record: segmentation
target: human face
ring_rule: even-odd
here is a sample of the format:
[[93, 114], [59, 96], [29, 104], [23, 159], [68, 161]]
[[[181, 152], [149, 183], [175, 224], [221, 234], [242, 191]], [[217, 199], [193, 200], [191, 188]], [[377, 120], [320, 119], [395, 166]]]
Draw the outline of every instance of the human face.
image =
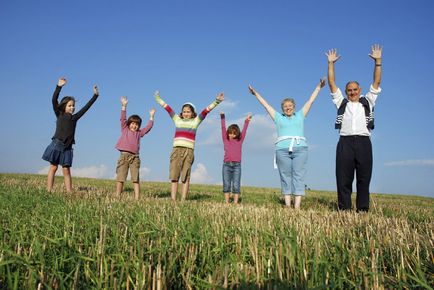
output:
[[230, 140], [236, 139], [237, 135], [235, 132], [230, 132], [229, 131], [228, 136]]
[[134, 132], [139, 130], [139, 124], [135, 122], [131, 122], [129, 125], [129, 129], [132, 131], [134, 131]]
[[289, 117], [293, 115], [295, 108], [294, 103], [290, 101], [285, 101], [282, 106], [283, 112], [285, 115]]
[[182, 115], [184, 119], [191, 119], [193, 115], [192, 112], [191, 108], [188, 106], [184, 106], [182, 110]]
[[73, 114], [75, 110], [75, 101], [73, 100], [69, 100], [71, 101], [68, 101], [65, 107], [65, 113]]
[[358, 84], [354, 82], [352, 82], [348, 84], [346, 88], [346, 93], [349, 101], [354, 102], [358, 102], [360, 97], [361, 90]]

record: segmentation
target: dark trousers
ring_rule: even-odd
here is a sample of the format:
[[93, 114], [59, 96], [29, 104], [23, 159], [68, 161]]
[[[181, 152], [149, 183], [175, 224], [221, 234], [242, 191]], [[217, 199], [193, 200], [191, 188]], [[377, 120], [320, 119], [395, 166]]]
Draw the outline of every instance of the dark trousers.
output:
[[369, 211], [369, 188], [372, 172], [373, 157], [372, 156], [372, 146], [370, 137], [366, 136], [341, 136], [337, 145], [336, 154], [336, 175], [338, 198], [338, 206], [339, 210], [351, 210], [351, 201], [352, 185], [354, 178], [354, 172], [356, 172], [356, 185], [357, 189], [356, 204], [357, 211]]

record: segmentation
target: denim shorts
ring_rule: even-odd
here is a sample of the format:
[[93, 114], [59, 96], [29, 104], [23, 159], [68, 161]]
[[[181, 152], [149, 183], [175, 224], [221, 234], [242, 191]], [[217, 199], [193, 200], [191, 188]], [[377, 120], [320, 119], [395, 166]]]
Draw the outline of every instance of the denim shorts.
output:
[[280, 149], [276, 150], [276, 161], [280, 176], [282, 194], [287, 195], [291, 194], [301, 196], [305, 196], [305, 182], [306, 168], [308, 153], [308, 146], [300, 146], [298, 147], [294, 147], [292, 152], [289, 152], [288, 149]]
[[66, 148], [65, 147], [65, 146], [61, 141], [57, 139], [53, 139], [51, 143], [48, 145], [43, 154], [42, 159], [49, 162], [53, 165], [60, 165], [63, 167], [70, 167], [72, 166], [73, 156], [73, 151], [72, 147]]
[[229, 193], [231, 192], [235, 194], [240, 194], [240, 188], [241, 170], [241, 166], [240, 162], [225, 162], [224, 161], [222, 170], [223, 180], [223, 192], [225, 193]]

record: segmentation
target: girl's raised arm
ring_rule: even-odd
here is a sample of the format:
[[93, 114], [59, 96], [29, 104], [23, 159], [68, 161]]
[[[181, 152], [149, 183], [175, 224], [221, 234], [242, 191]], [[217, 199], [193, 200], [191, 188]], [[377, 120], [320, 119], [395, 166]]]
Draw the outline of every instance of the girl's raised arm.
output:
[[225, 141], [227, 137], [226, 133], [225, 116], [224, 112], [220, 112], [221, 124], [221, 131], [223, 142]]
[[172, 119], [173, 119], [174, 116], [176, 116], [176, 114], [174, 110], [163, 100], [162, 100], [160, 96], [160, 92], [158, 90], [154, 92], [154, 97], [156, 101], [156, 102], [166, 110]]
[[247, 129], [251, 120], [252, 116], [252, 113], [248, 113], [248, 114], [245, 120], [241, 134], [241, 138], [240, 141], [244, 141], [246, 135]]
[[224, 100], [224, 93], [222, 92], [217, 95], [215, 100], [202, 111], [198, 116], [200, 120], [206, 119], [205, 118], [210, 111], [211, 111], [219, 104]]
[[92, 98], [88, 101], [84, 107], [80, 109], [77, 113], [72, 116], [77, 120], [81, 118], [93, 104], [95, 102], [99, 95], [98, 89], [96, 85], [94, 85], [93, 90], [94, 93]]
[[67, 82], [67, 81], [64, 77], [60, 77], [62, 78], [59, 78], [57, 85], [52, 97], [52, 104], [53, 110], [57, 118], [61, 112], [58, 111], [58, 105], [59, 107], [58, 99], [60, 92], [62, 88]]

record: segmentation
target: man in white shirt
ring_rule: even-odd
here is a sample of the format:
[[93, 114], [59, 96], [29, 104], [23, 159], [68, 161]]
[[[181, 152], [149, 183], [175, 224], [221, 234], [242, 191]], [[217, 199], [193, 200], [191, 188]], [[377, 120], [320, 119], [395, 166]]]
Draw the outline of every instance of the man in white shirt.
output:
[[336, 106], [338, 110], [338, 114], [334, 128], [339, 129], [340, 136], [336, 152], [336, 175], [338, 199], [338, 206], [339, 210], [351, 210], [351, 201], [352, 185], [354, 178], [354, 172], [356, 172], [356, 184], [357, 188], [356, 205], [357, 211], [363, 211], [367, 212], [369, 209], [369, 188], [372, 172], [372, 146], [370, 138], [371, 131], [374, 127], [373, 118], [373, 110], [378, 95], [381, 91], [380, 85], [381, 77], [381, 64], [382, 48], [379, 44], [374, 44], [369, 55], [375, 62], [374, 71], [374, 79], [369, 91], [365, 96], [361, 96], [361, 89], [357, 81], [349, 81], [346, 85], [345, 91], [347, 99], [343, 97], [342, 93], [335, 83], [334, 64], [340, 57], [337, 53], [336, 49], [329, 50], [326, 54], [328, 61], [328, 80], [333, 102]]

